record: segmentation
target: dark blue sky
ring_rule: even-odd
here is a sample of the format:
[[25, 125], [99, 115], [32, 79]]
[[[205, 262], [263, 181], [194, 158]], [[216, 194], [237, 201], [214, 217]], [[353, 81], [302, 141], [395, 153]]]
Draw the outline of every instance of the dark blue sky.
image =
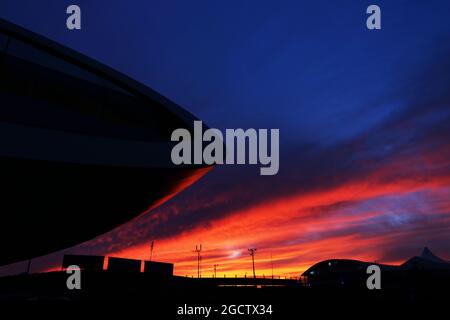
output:
[[[214, 127], [258, 127], [281, 128], [284, 141], [326, 143], [350, 137], [382, 121], [388, 115], [405, 107], [405, 100], [395, 101], [386, 97], [399, 89], [407, 90], [409, 79], [422, 70], [435, 56], [437, 49], [448, 47], [450, 2], [446, 1], [376, 1], [382, 9], [382, 31], [370, 32], [365, 27], [365, 10], [371, 1], [285, 1], [281, 4], [275, 1], [4, 1], [0, 5], [0, 16], [64, 44], [119, 70], [148, 85], [191, 111]], [[82, 31], [70, 31], [65, 28], [65, 7], [76, 2], [82, 9]]]
[[[176, 237], [181, 230], [191, 230], [267, 201], [322, 190], [330, 190], [359, 181], [369, 180], [383, 190], [391, 187], [391, 182], [403, 187], [392, 194], [359, 199], [350, 210], [354, 215], [374, 207], [383, 209], [376, 221], [372, 219], [360, 226], [343, 226], [340, 231], [318, 232], [309, 237], [284, 239], [288, 243], [333, 238], [329, 233], [371, 235], [398, 231], [405, 235], [384, 252], [372, 251], [376, 257], [393, 260], [406, 257], [427, 241], [446, 253], [449, 248], [450, 221], [441, 219], [442, 212], [450, 214], [449, 210], [438, 206], [450, 194], [446, 182], [439, 182], [439, 193], [430, 195], [426, 182], [450, 174], [448, 159], [450, 106], [450, 1], [397, 0], [383, 1], [209, 1], [39, 1], [1, 0], [0, 17], [44, 35], [108, 65], [144, 83], [187, 109], [211, 126], [221, 128], [279, 128], [281, 140], [280, 174], [274, 177], [260, 177], [256, 169], [229, 167], [216, 169], [195, 186], [157, 211], [170, 217], [177, 206], [186, 208], [171, 224], [155, 223], [150, 217], [145, 217], [107, 236], [77, 249], [83, 252], [106, 253], [133, 247], [148, 240], [148, 233], [163, 238]], [[66, 6], [77, 3], [82, 9], [82, 31], [70, 31], [65, 28]], [[382, 31], [369, 31], [366, 27], [366, 7], [375, 3], [382, 8]], [[413, 177], [415, 187], [403, 184], [403, 177]], [[429, 209], [436, 215], [429, 219], [422, 214]], [[420, 230], [420, 237], [413, 233], [429, 223], [431, 227]], [[445, 227], [440, 233], [434, 229], [438, 224]], [[343, 195], [342, 202], [354, 201]], [[207, 202], [203, 205], [187, 205]]]

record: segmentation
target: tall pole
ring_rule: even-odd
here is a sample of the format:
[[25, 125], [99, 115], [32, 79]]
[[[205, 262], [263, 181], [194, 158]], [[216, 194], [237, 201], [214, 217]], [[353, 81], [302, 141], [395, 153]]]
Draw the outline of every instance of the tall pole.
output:
[[272, 257], [273, 259], [272, 255], [272, 251], [271, 254], [271, 266], [272, 276], [272, 280], [274, 278], [273, 269], [273, 261]]
[[249, 248], [248, 251], [252, 258], [253, 272], [254, 279], [256, 279], [255, 265], [254, 256], [257, 249], [258, 248]]
[[201, 257], [202, 245], [200, 244], [201, 245], [196, 245], [196, 248], [194, 252], [198, 253], [197, 254], [198, 273], [198, 278], [202, 277], [201, 276], [200, 267]]
[[31, 273], [30, 272], [31, 264], [32, 259], [30, 259], [28, 260], [27, 269], [27, 274]]
[[154, 246], [154, 241], [152, 240], [150, 247], [150, 260], [148, 261], [152, 261], [152, 258]]

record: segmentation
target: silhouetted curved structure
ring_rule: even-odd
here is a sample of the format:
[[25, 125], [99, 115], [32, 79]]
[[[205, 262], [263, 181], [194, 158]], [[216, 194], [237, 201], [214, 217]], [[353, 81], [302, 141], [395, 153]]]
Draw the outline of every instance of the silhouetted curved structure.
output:
[[165, 201], [206, 173], [211, 168], [204, 166], [174, 166], [169, 158], [172, 145], [170, 141], [171, 132], [178, 127], [191, 130], [195, 117], [152, 90], [90, 59], [51, 41], [0, 19], [0, 173], [3, 190], [0, 196], [0, 265], [11, 263], [49, 253], [83, 242], [108, 231]]
[[306, 270], [302, 275], [307, 281], [310, 286], [321, 286], [351, 288], [359, 288], [366, 289], [366, 281], [368, 277], [367, 268], [372, 265], [377, 265], [383, 275], [383, 288], [394, 288], [411, 289], [413, 285], [419, 285], [433, 289], [450, 283], [450, 262], [440, 258], [432, 253], [426, 246], [420, 255], [412, 257], [400, 265], [389, 265], [377, 263], [346, 259], [331, 259], [322, 261], [315, 264]]

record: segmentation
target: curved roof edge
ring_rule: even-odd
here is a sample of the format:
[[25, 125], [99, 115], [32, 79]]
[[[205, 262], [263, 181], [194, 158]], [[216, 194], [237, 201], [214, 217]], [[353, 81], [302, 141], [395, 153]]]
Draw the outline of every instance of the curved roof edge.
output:
[[310, 273], [312, 271], [322, 267], [323, 266], [328, 265], [330, 266], [336, 263], [348, 263], [352, 264], [356, 266], [361, 266], [376, 265], [383, 269], [394, 269], [398, 268], [398, 266], [379, 263], [377, 262], [370, 262], [352, 259], [326, 259], [328, 260], [323, 260], [318, 262], [311, 266], [306, 270], [302, 273], [302, 276], [308, 276]]
[[[186, 124], [188, 128], [193, 128], [193, 120], [199, 120], [195, 116], [167, 98], [157, 92], [137, 81], [95, 60], [76, 51], [38, 34], [0, 18], [0, 31], [10, 36], [31, 44], [71, 63], [109, 81], [121, 88], [144, 99], [146, 98], [156, 102], [164, 107], [182, 119]], [[208, 125], [202, 124], [206, 127]]]

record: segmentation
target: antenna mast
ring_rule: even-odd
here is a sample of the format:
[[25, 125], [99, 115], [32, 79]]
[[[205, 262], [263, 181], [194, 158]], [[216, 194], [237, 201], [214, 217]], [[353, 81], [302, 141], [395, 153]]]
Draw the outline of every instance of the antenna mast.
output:
[[198, 278], [202, 277], [201, 276], [201, 271], [200, 267], [201, 257], [202, 245], [200, 244], [201, 245], [196, 245], [196, 248], [194, 252], [198, 253], [197, 254], [198, 273]]
[[215, 264], [213, 265], [214, 269], [214, 278], [218, 277], [217, 276], [216, 271], [217, 273], [217, 266], [220, 266], [217, 264]]
[[154, 245], [154, 240], [151, 241], [150, 250], [150, 260], [148, 261], [152, 261], [152, 260]]
[[248, 251], [252, 258], [253, 272], [253, 276], [255, 280], [256, 278], [255, 265], [254, 256], [257, 250], [257, 248], [249, 248]]

